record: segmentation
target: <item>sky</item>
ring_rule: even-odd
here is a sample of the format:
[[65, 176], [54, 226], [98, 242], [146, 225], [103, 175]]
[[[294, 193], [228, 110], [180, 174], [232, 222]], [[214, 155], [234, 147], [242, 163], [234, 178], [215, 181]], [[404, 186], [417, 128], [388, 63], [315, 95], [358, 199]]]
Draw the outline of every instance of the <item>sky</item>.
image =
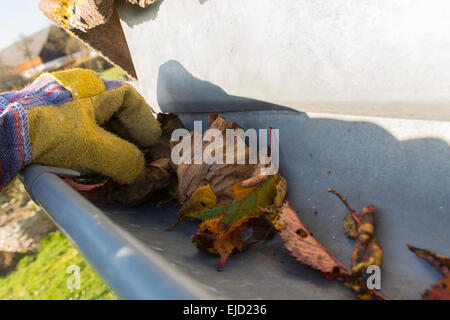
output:
[[0, 1], [0, 19], [2, 26], [0, 29], [0, 50], [19, 40], [19, 36], [22, 34], [27, 36], [47, 26], [51, 25], [51, 22], [41, 12], [38, 7], [39, 0], [14, 0], [10, 1]]

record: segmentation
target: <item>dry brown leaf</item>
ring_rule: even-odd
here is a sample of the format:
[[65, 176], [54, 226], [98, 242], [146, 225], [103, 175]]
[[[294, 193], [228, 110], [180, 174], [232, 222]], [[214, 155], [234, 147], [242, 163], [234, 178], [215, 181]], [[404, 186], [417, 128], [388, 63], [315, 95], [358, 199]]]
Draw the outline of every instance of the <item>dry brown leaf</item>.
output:
[[177, 129], [184, 128], [183, 124], [175, 114], [169, 113], [158, 113], [157, 119], [160, 124], [161, 130], [161, 135], [156, 145], [154, 145], [144, 150], [144, 153], [148, 162], [164, 158], [171, 159], [171, 146], [170, 142], [171, 136], [173, 131]]
[[364, 207], [358, 215], [359, 220], [357, 236], [355, 240], [354, 250], [353, 251], [351, 264], [352, 270], [359, 272], [361, 270], [366, 268], [371, 265], [381, 266], [383, 254], [381, 247], [378, 240], [374, 235], [375, 209], [373, 205], [369, 205], [368, 207]]
[[104, 180], [104, 177], [94, 174], [92, 178], [87, 179], [84, 177], [80, 179], [72, 179], [66, 178], [67, 182], [78, 191], [88, 198], [96, 201], [117, 202], [128, 207], [135, 207], [151, 199], [163, 190], [170, 194], [175, 194], [177, 183], [175, 168], [170, 158], [171, 154], [170, 140], [172, 131], [179, 128], [183, 128], [183, 124], [175, 114], [169, 114], [159, 113], [157, 118], [160, 123], [162, 133], [157, 144], [142, 151], [144, 152], [146, 162], [145, 167], [133, 183], [124, 185], [118, 184], [110, 179]]
[[373, 289], [368, 289], [365, 282], [365, 272], [369, 266], [374, 265], [380, 267], [382, 262], [383, 252], [380, 244], [378, 240], [374, 235], [375, 221], [375, 209], [372, 204], [367, 207], [362, 208], [361, 213], [355, 213], [356, 211], [349, 206], [347, 198], [343, 197], [333, 189], [329, 188], [328, 192], [335, 194], [343, 203], [349, 211], [344, 220], [344, 229], [348, 237], [355, 240], [351, 261], [351, 271], [345, 281], [345, 285], [355, 291], [361, 299], [366, 300], [371, 299], [374, 294], [381, 299], [385, 299], [385, 297]]
[[362, 299], [366, 300], [371, 298], [375, 290], [368, 289], [364, 281], [364, 273], [367, 268], [372, 265], [381, 266], [383, 254], [381, 246], [377, 238], [373, 236], [374, 228], [374, 218], [375, 210], [373, 204], [368, 207], [364, 207], [358, 216], [360, 221], [358, 228], [351, 260], [351, 273], [345, 284], [352, 288], [358, 295]]
[[258, 185], [267, 179], [268, 176], [263, 174], [257, 174], [241, 182], [240, 185], [245, 188], [249, 188], [254, 187]]
[[405, 244], [409, 249], [419, 257], [422, 258], [432, 265], [435, 269], [441, 273], [444, 277], [440, 279], [439, 283], [431, 286], [423, 295], [423, 299], [428, 300], [450, 300], [450, 258], [446, 256], [438, 254], [428, 249], [422, 249], [414, 247], [409, 244]]
[[[237, 164], [237, 138], [235, 138], [234, 164], [225, 164], [226, 146], [226, 139], [224, 139], [224, 159], [223, 164], [194, 164], [193, 158], [194, 156], [193, 147], [194, 143], [191, 143], [192, 150], [191, 155], [192, 155], [191, 164], [180, 164], [177, 168], [177, 174], [179, 182], [178, 189], [178, 198], [180, 203], [184, 204], [198, 188], [206, 185], [210, 185], [214, 193], [217, 197], [217, 203], [222, 205], [232, 203], [234, 196], [232, 186], [251, 177], [257, 168], [256, 164], [248, 164], [249, 146], [245, 146], [245, 164]], [[225, 138], [226, 129], [236, 129], [241, 128], [236, 123], [227, 121], [218, 113], [214, 113], [209, 116], [209, 127], [221, 131]], [[203, 141], [203, 151], [212, 141]], [[193, 141], [193, 132], [191, 132], [191, 141]]]
[[[263, 213], [257, 216], [246, 216], [230, 224], [222, 222], [230, 213], [226, 212], [216, 218], [208, 220], [201, 223], [198, 232], [191, 237], [192, 242], [201, 250], [214, 254], [219, 254], [220, 258], [217, 262], [217, 270], [222, 271], [228, 258], [234, 251], [241, 252], [249, 246], [265, 239], [273, 232], [273, 226], [269, 219], [266, 218]], [[243, 239], [242, 233], [252, 227], [252, 234]], [[253, 238], [256, 242], [252, 240]]]
[[281, 230], [280, 234], [285, 244], [286, 249], [299, 261], [315, 269], [320, 271], [328, 278], [333, 278], [347, 274], [348, 272], [344, 265], [329, 253], [325, 249], [310, 233], [302, 223], [298, 217], [297, 213], [291, 208], [288, 201], [286, 200], [283, 205], [280, 212], [280, 224], [285, 225], [285, 229]]
[[217, 268], [220, 272], [222, 270], [227, 259], [235, 249], [242, 252], [246, 245], [246, 240], [242, 238], [242, 232], [246, 230], [250, 227], [250, 221], [256, 217], [245, 217], [235, 222], [231, 225], [222, 222], [222, 219], [229, 213], [225, 213], [216, 218], [205, 221], [201, 223], [199, 229], [196, 234], [192, 236], [193, 243], [200, 249], [214, 254], [218, 254], [222, 257], [217, 262]]
[[174, 169], [170, 159], [160, 159], [147, 164], [132, 184], [120, 184], [110, 179], [104, 184], [94, 189], [86, 191], [78, 186], [71, 183], [79, 192], [92, 201], [111, 203], [119, 203], [127, 207], [134, 207], [153, 199], [161, 192], [162, 198], [170, 192], [170, 188], [176, 185], [176, 177]]
[[429, 263], [438, 271], [445, 276], [450, 276], [450, 258], [443, 255], [438, 254], [428, 249], [423, 249], [417, 248], [409, 244], [406, 244], [409, 250], [416, 254], [419, 257], [425, 260]]
[[352, 267], [350, 273], [341, 262], [327, 252], [325, 248], [315, 239], [311, 235], [301, 222], [294, 210], [292, 210], [287, 201], [283, 204], [280, 214], [280, 224], [285, 225], [285, 229], [281, 230], [281, 236], [285, 243], [285, 246], [296, 259], [304, 264], [321, 271], [323, 275], [330, 279], [335, 278], [344, 282], [346, 286], [354, 290], [361, 299], [370, 299], [373, 295], [380, 299], [387, 299], [380, 293], [374, 290], [369, 290], [366, 285], [363, 279], [363, 273], [369, 265], [381, 265], [382, 251], [378, 241], [373, 235], [374, 227], [374, 215], [375, 211], [373, 205], [362, 209], [361, 213], [357, 214], [347, 203], [347, 199], [340, 196], [336, 191], [329, 189], [328, 191], [337, 195], [344, 203], [349, 211], [349, 216], [346, 217], [344, 225], [347, 236], [356, 240], [352, 256]]
[[155, 192], [163, 190], [176, 183], [174, 172], [170, 159], [160, 159], [146, 165], [144, 169], [135, 180], [133, 183], [125, 185], [119, 185], [110, 192], [108, 199], [111, 201], [117, 202], [128, 207], [135, 207], [151, 199]]

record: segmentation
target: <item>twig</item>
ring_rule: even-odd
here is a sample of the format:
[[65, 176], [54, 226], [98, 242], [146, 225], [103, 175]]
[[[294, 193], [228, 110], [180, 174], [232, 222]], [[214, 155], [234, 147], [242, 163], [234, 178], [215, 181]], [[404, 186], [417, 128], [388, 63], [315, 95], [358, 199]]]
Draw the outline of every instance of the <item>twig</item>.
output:
[[379, 292], [375, 290], [373, 290], [373, 295], [379, 299], [382, 300], [391, 300]]
[[344, 204], [350, 213], [352, 213], [357, 212], [355, 210], [351, 208], [347, 201], [347, 199], [346, 197], [342, 197], [338, 192], [331, 188], [328, 188], [328, 192], [335, 194]]

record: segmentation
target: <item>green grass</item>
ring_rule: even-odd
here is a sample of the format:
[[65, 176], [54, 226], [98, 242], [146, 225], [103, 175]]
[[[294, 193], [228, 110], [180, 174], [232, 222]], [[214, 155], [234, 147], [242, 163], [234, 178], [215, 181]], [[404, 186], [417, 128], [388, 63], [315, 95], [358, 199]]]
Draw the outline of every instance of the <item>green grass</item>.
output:
[[116, 67], [112, 67], [102, 72], [102, 74], [105, 78], [113, 80], [121, 80], [128, 81], [129, 79], [120, 69]]
[[[86, 261], [78, 252], [70, 242], [60, 231], [54, 231], [42, 240], [39, 252], [25, 257], [19, 262], [17, 270], [4, 277], [0, 277], [0, 299], [53, 299], [64, 300], [68, 299], [77, 300], [89, 300], [96, 299], [107, 300], [118, 299], [102, 281], [96, 274]], [[80, 289], [74, 289], [72, 292], [67, 286], [67, 281], [73, 274], [67, 273], [67, 268], [72, 265], [77, 265], [80, 269]]]

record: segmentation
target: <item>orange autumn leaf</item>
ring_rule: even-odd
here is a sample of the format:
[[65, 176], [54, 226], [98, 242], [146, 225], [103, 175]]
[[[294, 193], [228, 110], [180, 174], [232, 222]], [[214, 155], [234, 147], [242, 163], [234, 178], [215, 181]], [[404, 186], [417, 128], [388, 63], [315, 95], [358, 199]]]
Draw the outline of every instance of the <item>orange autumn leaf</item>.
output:
[[[184, 217], [188, 218], [197, 212], [200, 212], [204, 210], [213, 208], [216, 204], [217, 200], [216, 196], [209, 185], [203, 186], [198, 188], [193, 194], [189, 200], [185, 202], [183, 206], [180, 209], [178, 215], [184, 218]], [[184, 219], [180, 219], [175, 223], [166, 230], [172, 230], [181, 223]]]
[[244, 198], [250, 193], [258, 187], [258, 185], [256, 185], [252, 187], [244, 187], [239, 183], [236, 184], [232, 186], [233, 190], [234, 197], [233, 201], [240, 200]]
[[[236, 194], [235, 201], [228, 206], [217, 207], [213, 209], [217, 211], [219, 215], [215, 217], [205, 220], [201, 223], [198, 231], [192, 238], [193, 242], [198, 248], [214, 254], [219, 254], [221, 257], [217, 264], [217, 269], [222, 270], [228, 257], [234, 251], [242, 251], [245, 247], [249, 245], [251, 239], [256, 240], [253, 243], [264, 240], [275, 230], [280, 230], [283, 228], [279, 223], [278, 209], [276, 205], [284, 200], [287, 189], [287, 184], [285, 180], [280, 174], [266, 178], [260, 185], [254, 185], [251, 187], [244, 187], [237, 183], [233, 188]], [[245, 239], [242, 238], [242, 233], [246, 230], [251, 228], [253, 232]]]
[[[235, 200], [229, 204], [221, 206], [218, 204], [212, 207], [206, 207], [194, 205], [199, 202], [195, 199], [195, 194], [204, 187], [198, 188], [185, 205], [183, 205], [178, 214], [178, 222], [173, 226], [168, 229], [172, 229], [186, 219], [191, 219], [208, 220], [216, 218], [226, 212], [229, 213], [222, 222], [230, 225], [246, 216], [257, 216], [262, 212], [261, 207], [269, 206], [274, 204], [274, 202], [280, 202], [279, 199], [284, 198], [287, 188], [286, 180], [278, 173], [270, 176], [252, 190], [243, 191], [244, 189], [239, 187], [242, 193], [248, 193], [245, 197], [239, 200]], [[213, 192], [211, 188], [209, 192], [210, 199], [212, 199]], [[278, 187], [280, 183], [285, 187]]]
[[223, 223], [222, 219], [229, 214], [225, 213], [214, 219], [207, 220], [201, 223], [199, 229], [196, 234], [192, 236], [191, 240], [198, 248], [214, 254], [219, 254], [220, 258], [217, 263], [217, 270], [222, 270], [227, 259], [235, 249], [241, 251], [246, 247], [246, 241], [242, 237], [242, 232], [248, 229], [251, 225], [251, 220], [256, 218], [255, 217], [247, 216], [237, 221], [230, 225]]
[[450, 300], [450, 277], [445, 277], [440, 279], [439, 283], [431, 286], [431, 288], [426, 291], [422, 296], [424, 300]]

